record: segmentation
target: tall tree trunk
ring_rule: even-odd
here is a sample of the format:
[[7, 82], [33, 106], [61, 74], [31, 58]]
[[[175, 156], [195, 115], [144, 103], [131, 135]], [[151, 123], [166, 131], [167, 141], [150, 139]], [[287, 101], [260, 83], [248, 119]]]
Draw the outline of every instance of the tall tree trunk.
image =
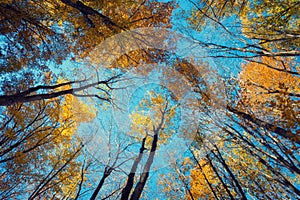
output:
[[131, 196], [130, 200], [134, 200], [139, 199], [143, 190], [147, 180], [149, 176], [149, 172], [154, 159], [155, 153], [157, 146], [158, 137], [159, 129], [155, 129], [157, 130], [154, 130], [154, 134], [151, 149], [151, 151], [148, 158], [143, 170], [143, 172], [138, 183], [137, 184], [134, 190], [132, 195]]
[[147, 136], [144, 139], [143, 137], [142, 145], [140, 149], [138, 157], [136, 157], [132, 166], [130, 173], [129, 173], [126, 185], [122, 191], [122, 193], [121, 200], [128, 200], [130, 193], [133, 187], [135, 174], [137, 169], [137, 167], [141, 160], [143, 155], [143, 153], [145, 149], [145, 143]]
[[95, 200], [99, 192], [103, 185], [106, 178], [111, 174], [112, 170], [112, 168], [107, 166], [106, 166], [102, 177], [98, 185], [97, 184], [97, 188], [94, 191], [90, 199], [91, 200]]

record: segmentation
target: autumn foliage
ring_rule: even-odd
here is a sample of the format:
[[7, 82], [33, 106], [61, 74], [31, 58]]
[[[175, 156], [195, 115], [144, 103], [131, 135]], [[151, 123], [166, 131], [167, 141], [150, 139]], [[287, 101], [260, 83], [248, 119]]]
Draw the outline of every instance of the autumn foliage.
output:
[[[298, 199], [300, 195], [300, 68], [299, 64], [300, 30], [300, 3], [296, 0], [283, 1], [279, 0], [192, 0], [186, 1], [128, 0], [0, 0], [0, 200], [15, 199], [75, 199], [120, 199], [124, 200], [149, 199]], [[119, 122], [119, 113], [127, 113]], [[128, 102], [127, 108], [121, 107]]]

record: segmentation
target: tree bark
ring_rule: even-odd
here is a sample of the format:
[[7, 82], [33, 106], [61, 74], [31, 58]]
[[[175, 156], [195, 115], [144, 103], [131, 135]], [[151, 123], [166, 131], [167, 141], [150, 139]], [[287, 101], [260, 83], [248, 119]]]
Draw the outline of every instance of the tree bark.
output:
[[135, 174], [136, 172], [137, 167], [141, 160], [143, 155], [143, 153], [145, 149], [145, 143], [147, 136], [144, 139], [143, 137], [142, 145], [140, 149], [138, 157], [135, 159], [133, 164], [129, 175], [128, 176], [127, 182], [125, 187], [122, 191], [122, 193], [121, 200], [128, 200], [130, 193], [133, 187]]
[[281, 136], [289, 140], [298, 144], [300, 144], [300, 137], [282, 128], [277, 126], [261, 120], [255, 117], [243, 112], [229, 106], [227, 106], [227, 109], [231, 112], [247, 120], [252, 122], [262, 128], [264, 128]]
[[127, 30], [122, 27], [121, 27], [110, 19], [109, 17], [104, 15], [96, 10], [90, 7], [79, 1], [73, 2], [75, 1], [67, 0], [61, 0], [63, 3], [77, 10], [82, 13], [82, 14], [87, 20], [89, 24], [93, 27], [95, 27], [95, 25], [92, 21], [88, 16], [89, 15], [96, 16], [100, 17], [105, 25], [116, 33], [117, 33], [117, 30], [114, 28], [116, 28], [124, 30]]
[[112, 170], [112, 168], [110, 167], [106, 167], [104, 171], [103, 175], [98, 185], [97, 186], [97, 187], [93, 193], [90, 199], [91, 200], [95, 200], [99, 192], [103, 185], [106, 178], [111, 174]]
[[[84, 85], [80, 87], [63, 90], [56, 92], [51, 91], [54, 89], [58, 89], [64, 86], [70, 86], [75, 83], [86, 82], [84, 81], [73, 81], [55, 85], [50, 86], [44, 85], [33, 87], [21, 92], [11, 95], [4, 95], [0, 96], [0, 106], [9, 106], [16, 103], [22, 103], [35, 101], [42, 100], [51, 99], [69, 94], [74, 95], [76, 96], [76, 92], [80, 92], [86, 89], [100, 85], [104, 85], [110, 88], [112, 88], [108, 85], [110, 84], [112, 80], [116, 79], [119, 75], [112, 77], [104, 81], [100, 81]], [[97, 95], [85, 95], [91, 97], [95, 97], [100, 99], [104, 101], [109, 101], [109, 98], [101, 97]], [[48, 93], [34, 94], [31, 93], [36, 92], [43, 89], [44, 90], [50, 91]], [[82, 97], [86, 96], [84, 95], [77, 95]]]
[[130, 200], [134, 200], [139, 199], [143, 190], [147, 180], [149, 176], [149, 172], [154, 159], [155, 153], [157, 146], [159, 129], [155, 129], [157, 130], [154, 130], [155, 135], [154, 133], [152, 144], [151, 147], [151, 151], [148, 158], [143, 170], [143, 172], [138, 183], [137, 184], [134, 190], [132, 195], [131, 196]]

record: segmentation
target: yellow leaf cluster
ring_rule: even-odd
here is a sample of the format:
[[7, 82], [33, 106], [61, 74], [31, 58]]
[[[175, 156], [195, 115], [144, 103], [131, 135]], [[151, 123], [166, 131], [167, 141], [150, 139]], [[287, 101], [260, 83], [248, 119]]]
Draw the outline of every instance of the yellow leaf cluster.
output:
[[164, 100], [161, 95], [160, 95], [156, 97], [152, 97], [151, 100], [151, 102], [154, 104], [159, 104], [157, 105], [163, 104]]
[[[60, 127], [59, 128], [55, 130], [55, 134], [63, 136], [66, 141], [63, 143], [67, 146], [68, 146], [68, 142], [67, 141], [71, 139], [74, 134], [75, 134], [80, 123], [85, 122], [89, 122], [95, 118], [96, 116], [96, 112], [93, 106], [89, 106], [89, 105], [70, 94], [68, 94], [64, 96], [58, 111], [58, 122], [60, 123]], [[71, 86], [70, 85], [66, 85], [59, 89], [62, 90], [66, 90], [71, 88]], [[55, 139], [56, 143], [57, 143], [61, 142], [62, 138], [58, 137]], [[68, 81], [62, 79], [58, 80], [58, 84], [63, 83]]]
[[289, 59], [277, 58], [267, 57], [263, 57], [260, 63], [252, 62], [242, 65], [242, 71], [239, 76], [241, 81], [245, 84], [242, 85], [245, 86], [248, 91], [256, 93], [250, 98], [255, 98], [255, 100], [262, 101], [266, 99], [270, 96], [267, 91], [268, 89], [273, 91], [278, 90], [283, 90], [282, 85], [284, 85], [286, 89], [286, 92], [292, 93], [292, 92], [296, 93], [300, 93], [300, 78], [281, 70], [291, 70], [290, 66], [293, 62]]
[[292, 59], [283, 58], [277, 57], [273, 58], [269, 57], [263, 57], [261, 60], [252, 62], [242, 65], [242, 70], [239, 76], [240, 80], [241, 93], [242, 97], [242, 102], [240, 105], [241, 109], [245, 109], [245, 106], [256, 112], [256, 115], [263, 119], [267, 117], [273, 117], [276, 123], [287, 128], [298, 126], [299, 121], [294, 117], [299, 115], [299, 101], [295, 97], [300, 94], [300, 78], [288, 72], [293, 70], [292, 66], [295, 64]]
[[[205, 175], [208, 180], [209, 180], [210, 184], [216, 184], [218, 181], [218, 179], [216, 178], [214, 173], [212, 169], [208, 163], [207, 160], [203, 159], [199, 161], [199, 163], [201, 166], [202, 170], [197, 167], [197, 168], [191, 170], [190, 173], [191, 183], [190, 181], [191, 187], [191, 194], [192, 192], [194, 198], [197, 199], [214, 199], [214, 196], [213, 196], [208, 184], [207, 183], [204, 176]], [[189, 195], [188, 198], [190, 198]]]

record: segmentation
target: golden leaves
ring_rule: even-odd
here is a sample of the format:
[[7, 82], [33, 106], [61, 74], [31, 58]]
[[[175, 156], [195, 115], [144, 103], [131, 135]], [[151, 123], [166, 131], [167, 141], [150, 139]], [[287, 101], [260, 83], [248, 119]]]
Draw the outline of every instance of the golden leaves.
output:
[[[82, 3], [88, 6], [95, 11], [94, 13], [98, 12], [105, 16], [105, 19], [97, 14], [85, 16], [80, 13], [79, 17], [65, 19], [74, 27], [74, 36], [76, 44], [72, 50], [81, 58], [88, 56], [93, 49], [107, 38], [119, 33], [137, 28], [156, 26], [164, 27], [165, 26], [170, 26], [170, 18], [173, 8], [173, 3], [151, 2], [139, 0], [134, 2], [130, 1], [112, 1], [102, 1], [105, 3], [99, 3], [99, 1], [88, 1], [86, 2], [82, 1]], [[126, 57], [119, 58], [123, 61], [118, 64], [124, 68], [128, 68], [128, 62]], [[143, 55], [130, 55], [135, 60], [143, 59]], [[72, 8], [71, 13], [74, 14], [77, 10]], [[76, 30], [80, 27], [80, 31]], [[121, 46], [125, 44], [117, 44]], [[109, 20], [109, 23], [106, 21]]]
[[286, 58], [274, 57], [276, 58], [268, 57], [264, 57], [260, 60], [251, 62], [242, 65], [242, 72], [240, 75], [240, 79], [242, 79], [246, 84], [249, 83], [247, 87], [251, 87], [252, 89], [256, 88], [258, 90], [266, 92], [267, 89], [274, 89], [272, 90], [280, 89], [284, 89], [285, 86], [288, 91], [286, 92], [300, 92], [299, 86], [300, 82], [300, 78], [291, 74], [285, 71], [290, 71], [292, 68], [293, 60]]
[[64, 25], [63, 24], [63, 21], [61, 20], [59, 20], [57, 24], [60, 26]]
[[[173, 124], [172, 120], [176, 117], [176, 106], [171, 104], [171, 103], [164, 95], [150, 91], [141, 101], [139, 105], [137, 106], [135, 111], [133, 111], [130, 117], [132, 123], [131, 126], [131, 135], [135, 137], [140, 139], [146, 136], [153, 136], [155, 131], [159, 131], [159, 143], [163, 144], [167, 143], [169, 138], [173, 135], [174, 131], [175, 130], [169, 129]], [[146, 144], [149, 145], [152, 139], [151, 137], [147, 137]]]
[[[295, 127], [299, 123], [294, 117], [299, 115], [299, 101], [296, 96], [300, 94], [300, 79], [299, 77], [288, 72], [292, 70], [294, 65], [292, 59], [282, 58], [277, 57], [273, 58], [269, 57], [264, 57], [260, 60], [250, 62], [242, 66], [242, 70], [239, 76], [241, 89], [242, 101], [246, 107], [250, 108], [263, 119], [267, 117], [273, 117], [276, 125], [277, 124], [287, 128]], [[240, 109], [245, 109], [243, 105]]]
[[151, 102], [154, 104], [158, 104], [159, 105], [163, 104], [164, 100], [162, 96], [160, 95], [156, 97], [151, 97]]
[[209, 183], [213, 185], [215, 185], [219, 182], [213, 171], [211, 167], [206, 159], [203, 159], [199, 161], [199, 165], [201, 166], [201, 170], [198, 166], [190, 171], [190, 175], [191, 181], [190, 180], [191, 189], [191, 193], [192, 193], [194, 198], [197, 199], [214, 199], [214, 198], [213, 194], [212, 194], [208, 184], [207, 185], [206, 179], [208, 179]]
[[[76, 133], [77, 128], [79, 125], [79, 123], [85, 122], [89, 122], [95, 118], [96, 116], [96, 109], [92, 106], [87, 104], [71, 94], [68, 94], [63, 97], [63, 101], [59, 102], [61, 103], [59, 111], [58, 110], [59, 116], [59, 122], [61, 126], [62, 127], [58, 128], [57, 133], [61, 134], [67, 138], [71, 139], [72, 135]], [[59, 88], [62, 90], [72, 89], [70, 85], [66, 85], [66, 86]], [[62, 79], [58, 81], [58, 84], [66, 82], [68, 82]]]
[[216, 21], [220, 21], [222, 18], [227, 17], [244, 12], [244, 8], [248, 1], [242, 0], [229, 1], [225, 0], [209, 0], [204, 2], [206, 3], [200, 4], [195, 8], [191, 11], [191, 16], [189, 19], [189, 21], [193, 28], [197, 29], [195, 30], [200, 30], [207, 25], [208, 22]]
[[245, 12], [241, 13], [241, 18], [243, 26], [242, 30], [245, 35], [250, 38], [254, 38], [260, 40], [260, 45], [267, 49], [272, 50], [276, 49], [280, 51], [295, 50], [299, 49], [300, 42], [299, 38], [298, 38], [288, 34], [293, 34], [299, 32], [299, 4], [295, 1], [290, 1], [284, 2], [278, 1], [275, 3], [270, 3], [266, 1], [254, 1], [253, 5], [248, 4], [245, 9]]

